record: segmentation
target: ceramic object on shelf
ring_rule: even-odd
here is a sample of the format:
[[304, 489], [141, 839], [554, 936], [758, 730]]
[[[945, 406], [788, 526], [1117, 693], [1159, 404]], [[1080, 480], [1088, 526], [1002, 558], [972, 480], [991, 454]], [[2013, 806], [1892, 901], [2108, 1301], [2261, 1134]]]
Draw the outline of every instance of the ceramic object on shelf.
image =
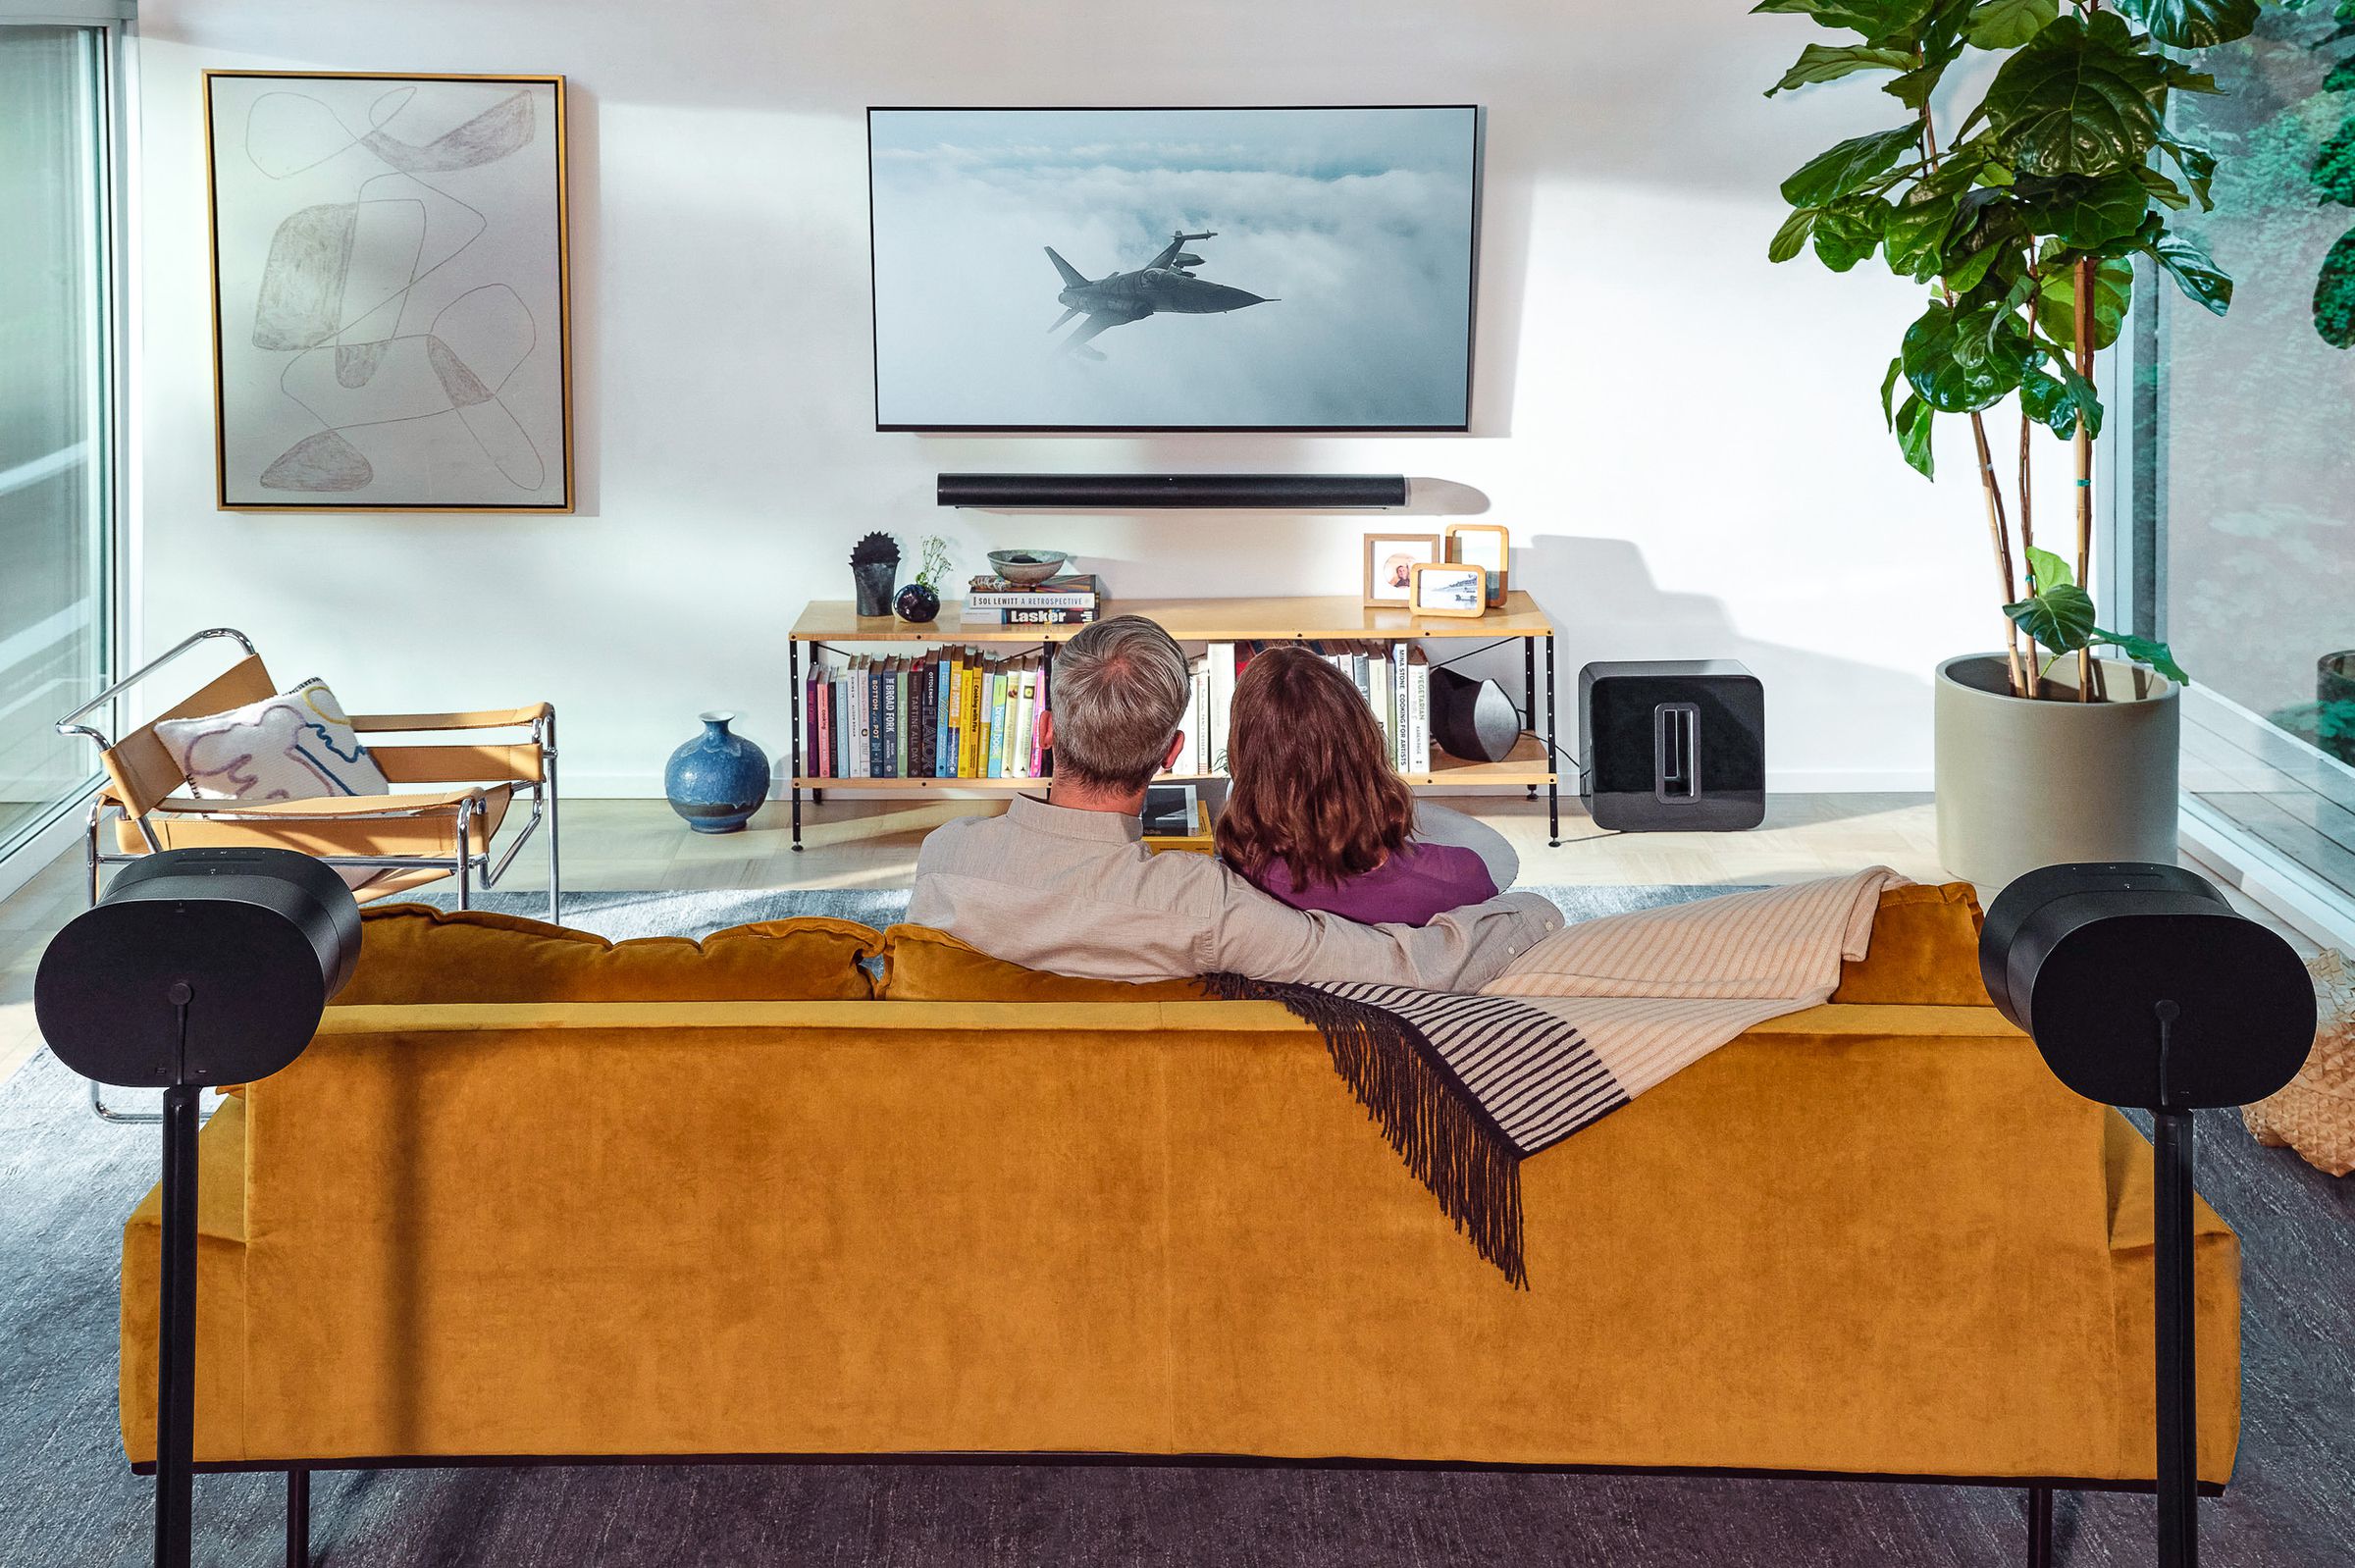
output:
[[899, 590], [894, 602], [895, 611], [901, 619], [915, 624], [928, 624], [936, 619], [940, 606], [939, 595], [930, 587], [920, 582], [913, 582]]
[[988, 552], [988, 558], [996, 575], [1008, 583], [1026, 585], [1043, 581], [1060, 573], [1071, 558], [1067, 552], [1039, 549], [1009, 549]]
[[882, 617], [890, 614], [898, 562], [891, 560], [857, 564], [853, 566], [857, 612], [863, 618]]
[[666, 797], [673, 809], [695, 832], [712, 834], [741, 830], [765, 800], [771, 779], [770, 764], [761, 747], [728, 728], [738, 715], [729, 711], [708, 711], [700, 715], [704, 732], [680, 746], [669, 758], [664, 776]]

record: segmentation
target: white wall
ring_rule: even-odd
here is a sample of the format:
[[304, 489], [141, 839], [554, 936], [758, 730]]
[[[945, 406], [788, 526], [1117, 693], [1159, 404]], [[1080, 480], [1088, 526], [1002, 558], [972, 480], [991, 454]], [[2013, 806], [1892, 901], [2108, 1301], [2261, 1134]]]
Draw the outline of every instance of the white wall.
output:
[[[1743, 0], [1617, 7], [1595, 0], [1167, 0], [1163, 3], [737, 0], [146, 0], [141, 21], [144, 589], [149, 646], [224, 621], [254, 632], [281, 677], [327, 674], [353, 707], [397, 709], [550, 698], [564, 714], [567, 782], [579, 793], [648, 793], [699, 708], [733, 706], [774, 750], [786, 742], [785, 632], [807, 599], [848, 597], [847, 548], [864, 530], [951, 533], [968, 570], [985, 549], [1027, 543], [1073, 549], [1125, 595], [1353, 592], [1366, 515], [1179, 514], [1020, 517], [935, 509], [931, 482], [941, 469], [1403, 471], [1428, 481], [1421, 510], [1476, 511], [1514, 530], [1516, 576], [1558, 621], [1565, 692], [1594, 657], [1738, 655], [1766, 681], [1774, 783], [1787, 788], [1922, 787], [1930, 761], [1928, 673], [1940, 656], [1997, 642], [1983, 526], [1959, 421], [1935, 490], [1904, 468], [1882, 429], [1874, 394], [1917, 293], [1874, 266], [1847, 277], [1763, 260], [1781, 176], [1839, 136], [1890, 124], [1893, 107], [1867, 86], [1765, 101], [1759, 91], [1815, 32], [1800, 18], [1747, 16]], [[1473, 435], [1438, 438], [968, 438], [872, 432], [863, 111], [868, 103], [1154, 104], [1476, 101], [1489, 110]], [[235, 515], [214, 511], [199, 70], [210, 67], [566, 74], [570, 81], [578, 516]]]

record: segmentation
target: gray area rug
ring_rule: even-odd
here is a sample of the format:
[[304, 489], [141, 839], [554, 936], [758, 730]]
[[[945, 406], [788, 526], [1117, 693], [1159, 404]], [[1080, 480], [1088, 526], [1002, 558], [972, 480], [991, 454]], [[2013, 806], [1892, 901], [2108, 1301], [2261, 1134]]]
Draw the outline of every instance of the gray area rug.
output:
[[[1687, 1478], [1100, 1467], [867, 1465], [827, 1468], [758, 1466], [321, 1473], [314, 1486], [314, 1557], [325, 1568], [619, 1568], [785, 1563], [850, 1568], [1130, 1564], [1173, 1567], [1605, 1564], [1635, 1568], [1975, 1568], [2023, 1558], [2020, 1493], [1980, 1488]], [[150, 1487], [124, 1468], [116, 1422], [117, 1260], [121, 1222], [156, 1177], [156, 1133], [96, 1123], [80, 1082], [44, 1051], [0, 1086], [0, 1563], [13, 1568], [131, 1568], [151, 1551]], [[2201, 1506], [2208, 1560], [2234, 1568], [2337, 1568], [2355, 1552], [2355, 1178], [2335, 1183], [2281, 1151], [2259, 1149], [2226, 1113], [2202, 1116], [2201, 1188], [2244, 1237], [2244, 1421], [2238, 1478], [2227, 1495]], [[790, 914], [834, 914], [886, 925], [905, 893], [582, 895], [567, 917], [614, 936], [721, 926]], [[273, 1477], [198, 1477], [198, 1562], [226, 1567], [279, 1562], [281, 1486]], [[2152, 1561], [2149, 1499], [2088, 1493], [2060, 1499], [2058, 1560], [2068, 1568], [2126, 1568]], [[1543, 888], [1581, 915], [1594, 915], [1725, 889]], [[486, 901], [528, 915], [531, 894]]]

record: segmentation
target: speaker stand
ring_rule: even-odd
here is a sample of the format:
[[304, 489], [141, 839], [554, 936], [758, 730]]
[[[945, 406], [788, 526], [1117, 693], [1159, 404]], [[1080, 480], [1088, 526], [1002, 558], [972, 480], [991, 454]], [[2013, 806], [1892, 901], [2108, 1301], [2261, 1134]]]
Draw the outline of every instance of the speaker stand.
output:
[[2196, 1369], [2193, 1286], [2194, 1124], [2191, 1112], [2155, 1112], [2155, 1291], [2159, 1568], [2196, 1568], [2198, 1557], [2196, 1507]]
[[192, 1473], [197, 1247], [197, 1191], [198, 1087], [181, 1083], [164, 1090], [162, 1198], [163, 1219], [157, 1421], [155, 1560], [158, 1568], [188, 1568], [192, 1546]]

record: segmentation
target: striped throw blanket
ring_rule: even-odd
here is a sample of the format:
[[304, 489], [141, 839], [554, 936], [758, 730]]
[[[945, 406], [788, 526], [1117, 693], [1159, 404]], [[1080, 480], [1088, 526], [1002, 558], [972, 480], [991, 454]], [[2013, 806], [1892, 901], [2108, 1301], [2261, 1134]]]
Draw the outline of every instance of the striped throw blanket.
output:
[[1528, 1284], [1522, 1249], [1519, 1162], [1581, 1129], [1761, 1021], [1823, 1003], [1838, 986], [1844, 961], [1864, 957], [1882, 890], [1908, 880], [1883, 866], [1854, 874], [1648, 910], [1572, 924], [1534, 947], [1479, 994], [1438, 992], [1375, 983], [1302, 985], [1221, 975], [1205, 977], [1217, 995], [1278, 1001], [1320, 1030], [1344, 1080], [1459, 1228], [1516, 1286]]

